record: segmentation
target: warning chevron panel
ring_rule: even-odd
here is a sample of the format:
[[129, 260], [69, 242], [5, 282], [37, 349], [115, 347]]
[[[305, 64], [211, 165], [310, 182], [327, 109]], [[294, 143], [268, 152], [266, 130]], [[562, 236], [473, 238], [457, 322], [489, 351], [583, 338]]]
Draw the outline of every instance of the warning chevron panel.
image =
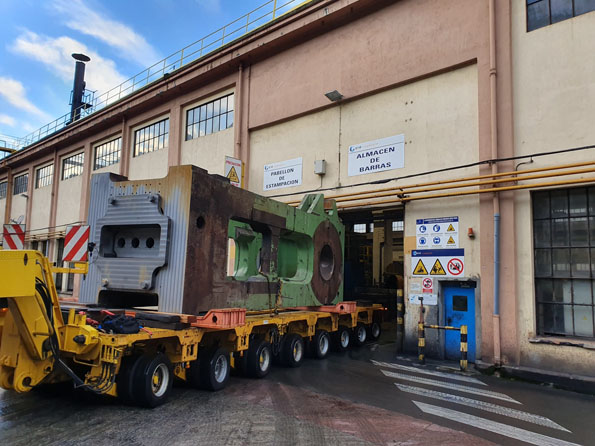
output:
[[426, 250], [413, 250], [411, 261], [411, 276], [417, 276], [455, 277], [460, 278], [465, 276], [465, 270], [464, 249], [430, 249]]

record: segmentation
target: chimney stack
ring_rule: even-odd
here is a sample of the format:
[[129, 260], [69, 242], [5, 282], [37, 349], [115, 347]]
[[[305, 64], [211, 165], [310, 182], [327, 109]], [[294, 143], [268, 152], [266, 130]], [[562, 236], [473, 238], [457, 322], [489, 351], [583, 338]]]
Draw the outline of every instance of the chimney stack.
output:
[[70, 124], [80, 118], [80, 113], [82, 108], [87, 105], [83, 101], [85, 86], [84, 76], [85, 72], [85, 62], [89, 62], [91, 59], [86, 55], [78, 53], [73, 53], [72, 56], [76, 61], [75, 68], [74, 81], [71, 106], [71, 113]]

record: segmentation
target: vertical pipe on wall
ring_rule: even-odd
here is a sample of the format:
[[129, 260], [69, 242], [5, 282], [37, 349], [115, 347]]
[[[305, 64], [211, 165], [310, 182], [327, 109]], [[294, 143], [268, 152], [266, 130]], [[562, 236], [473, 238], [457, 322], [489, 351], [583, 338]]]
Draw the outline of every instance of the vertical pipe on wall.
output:
[[[491, 137], [491, 155], [492, 159], [498, 159], [498, 144], [497, 95], [497, 71], [496, 48], [496, 21], [495, 0], [489, 0], [489, 15], [490, 37], [489, 43], [490, 59], [490, 99], [491, 111], [490, 109], [491, 121], [490, 129]], [[499, 280], [500, 276], [499, 259], [499, 253], [500, 249], [499, 238], [500, 206], [498, 193], [494, 193], [493, 200], [494, 224], [494, 256], [493, 315], [493, 333], [494, 355], [494, 363], [499, 364], [501, 360], [500, 338], [499, 293]], [[497, 175], [498, 171], [497, 162], [492, 163], [492, 173]]]
[[235, 112], [234, 133], [235, 142], [234, 151], [234, 157], [240, 160], [241, 156], [241, 131], [242, 109], [242, 102], [243, 70], [243, 66], [240, 62], [238, 73], [238, 79], [236, 84], [235, 95], [234, 94], [235, 100], [234, 108]]

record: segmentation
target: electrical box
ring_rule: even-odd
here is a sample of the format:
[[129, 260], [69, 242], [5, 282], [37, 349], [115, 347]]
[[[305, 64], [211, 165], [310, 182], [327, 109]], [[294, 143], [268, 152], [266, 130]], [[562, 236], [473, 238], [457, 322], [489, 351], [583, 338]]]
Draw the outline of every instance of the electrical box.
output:
[[326, 173], [326, 161], [324, 160], [315, 160], [314, 163], [314, 173], [318, 175], [325, 175]]

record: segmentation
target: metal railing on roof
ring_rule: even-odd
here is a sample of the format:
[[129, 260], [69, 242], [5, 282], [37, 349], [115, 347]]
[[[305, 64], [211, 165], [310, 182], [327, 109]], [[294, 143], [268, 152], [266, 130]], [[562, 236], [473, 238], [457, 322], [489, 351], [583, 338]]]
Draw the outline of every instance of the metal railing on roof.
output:
[[[149, 67], [115, 87], [94, 98], [90, 106], [86, 104], [79, 109], [81, 118], [88, 116], [127, 96], [170, 73], [202, 57], [207, 55], [228, 44], [305, 4], [314, 0], [269, 0], [264, 4], [217, 30], [174, 53]], [[71, 123], [71, 112], [68, 113], [45, 125], [22, 138], [13, 138], [10, 148], [19, 150], [40, 140], [64, 128]]]

